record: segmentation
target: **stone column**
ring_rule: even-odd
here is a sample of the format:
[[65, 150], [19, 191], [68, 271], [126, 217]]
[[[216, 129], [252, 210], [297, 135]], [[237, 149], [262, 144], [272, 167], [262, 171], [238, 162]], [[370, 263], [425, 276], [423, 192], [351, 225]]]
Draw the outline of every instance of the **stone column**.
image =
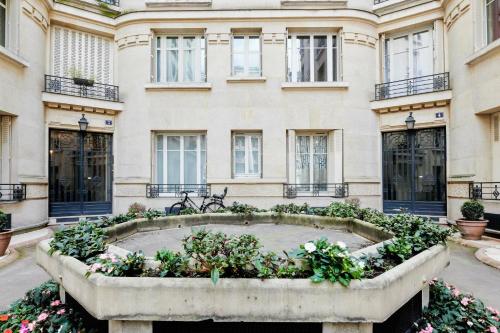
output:
[[110, 320], [108, 323], [109, 333], [153, 333], [153, 327], [152, 322], [148, 321], [126, 321]]
[[322, 333], [373, 333], [373, 323], [323, 323]]

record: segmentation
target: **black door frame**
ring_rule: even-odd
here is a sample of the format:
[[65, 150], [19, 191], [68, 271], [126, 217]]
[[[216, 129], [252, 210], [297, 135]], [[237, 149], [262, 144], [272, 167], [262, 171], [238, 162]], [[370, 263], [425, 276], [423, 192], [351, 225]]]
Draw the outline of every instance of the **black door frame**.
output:
[[[420, 128], [412, 130], [401, 130], [382, 132], [381, 140], [382, 146], [381, 152], [382, 168], [385, 167], [385, 159], [384, 134], [388, 133], [405, 132], [409, 140], [409, 149], [411, 156], [411, 166], [410, 181], [411, 187], [410, 200], [385, 200], [386, 182], [385, 170], [382, 169], [382, 190], [383, 212], [390, 214], [395, 214], [401, 212], [406, 212], [418, 215], [445, 216], [447, 215], [447, 167], [448, 163], [447, 156], [447, 132], [446, 127], [442, 126], [436, 127]], [[415, 155], [416, 149], [415, 145], [417, 132], [421, 130], [430, 130], [433, 129], [440, 129], [444, 131], [444, 201], [417, 201], [416, 198], [416, 159]]]
[[[49, 217], [62, 217], [111, 214], [113, 209], [113, 186], [114, 166], [113, 143], [113, 133], [90, 131], [81, 131], [69, 129], [49, 128], [48, 141], [48, 169], [49, 177], [48, 181], [49, 187], [48, 207]], [[51, 183], [50, 179], [51, 175], [50, 168], [51, 133], [53, 131], [63, 131], [67, 132], [78, 133], [78, 164], [79, 168], [78, 183], [79, 201], [71, 202], [51, 202], [50, 193], [50, 189]], [[109, 195], [109, 201], [85, 201], [84, 170], [84, 157], [85, 153], [84, 148], [84, 139], [86, 134], [92, 134], [92, 133], [109, 135], [111, 140], [108, 153], [110, 164]]]

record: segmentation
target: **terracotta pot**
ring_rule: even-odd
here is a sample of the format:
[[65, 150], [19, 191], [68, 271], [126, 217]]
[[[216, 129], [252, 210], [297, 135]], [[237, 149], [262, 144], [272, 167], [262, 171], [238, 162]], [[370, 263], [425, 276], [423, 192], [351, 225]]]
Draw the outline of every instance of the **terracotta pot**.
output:
[[0, 256], [3, 256], [5, 253], [10, 243], [13, 232], [11, 230], [7, 230], [7, 231], [0, 232]]
[[461, 219], [457, 219], [456, 223], [461, 233], [463, 239], [470, 240], [480, 240], [485, 231], [487, 225], [489, 221], [488, 220], [472, 221]]

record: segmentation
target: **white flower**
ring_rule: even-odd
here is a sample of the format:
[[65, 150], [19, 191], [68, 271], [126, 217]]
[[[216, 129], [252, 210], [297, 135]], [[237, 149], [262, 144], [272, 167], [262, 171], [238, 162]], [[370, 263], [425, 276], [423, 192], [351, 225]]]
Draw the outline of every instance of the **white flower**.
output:
[[346, 244], [344, 242], [340, 241], [339, 241], [335, 243], [337, 244], [336, 245], [342, 249], [345, 249], [346, 248]]
[[358, 262], [359, 267], [363, 269], [365, 266], [365, 262], [361, 261]]
[[311, 253], [315, 251], [316, 251], [316, 247], [313, 243], [309, 242], [304, 245], [305, 250], [309, 253]]
[[473, 322], [469, 321], [467, 321], [467, 325], [471, 327], [473, 326]]

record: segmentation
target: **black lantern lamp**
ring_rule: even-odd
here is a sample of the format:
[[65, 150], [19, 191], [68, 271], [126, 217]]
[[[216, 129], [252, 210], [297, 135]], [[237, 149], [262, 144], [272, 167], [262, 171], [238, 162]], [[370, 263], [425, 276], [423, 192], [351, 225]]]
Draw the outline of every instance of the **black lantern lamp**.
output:
[[416, 122], [412, 112], [411, 111], [409, 115], [406, 119], [405, 122], [408, 130], [413, 130], [415, 128], [415, 124]]
[[83, 132], [87, 130], [88, 126], [89, 123], [87, 119], [86, 119], [84, 114], [82, 114], [82, 117], [78, 122], [80, 130], [81, 131]]

